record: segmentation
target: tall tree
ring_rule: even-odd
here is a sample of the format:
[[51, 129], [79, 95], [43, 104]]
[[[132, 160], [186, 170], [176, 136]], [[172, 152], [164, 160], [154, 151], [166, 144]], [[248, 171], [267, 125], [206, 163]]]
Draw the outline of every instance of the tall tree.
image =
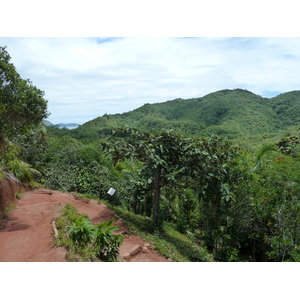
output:
[[47, 102], [44, 98], [44, 92], [32, 85], [31, 81], [28, 79], [22, 79], [11, 62], [10, 63], [11, 58], [6, 49], [6, 47], [0, 47], [0, 141], [2, 152], [5, 152], [6, 139], [10, 139], [19, 134], [23, 134], [27, 132], [32, 128], [37, 125], [45, 118], [48, 116], [47, 107]]
[[116, 162], [123, 159], [134, 157], [144, 163], [140, 174], [148, 185], [153, 195], [153, 215], [154, 223], [158, 226], [159, 218], [159, 210], [161, 194], [161, 188], [171, 183], [175, 184], [177, 176], [181, 172], [180, 164], [183, 147], [183, 140], [179, 134], [168, 131], [154, 133], [154, 134], [127, 127], [128, 128], [116, 130], [116, 134], [126, 137], [126, 141], [122, 140], [114, 143], [113, 151], [114, 161]]
[[228, 223], [228, 209], [234, 201], [235, 196], [233, 192], [234, 186], [239, 184], [239, 180], [242, 180], [242, 175], [238, 170], [236, 158], [238, 153], [236, 148], [229, 142], [217, 136], [213, 136], [208, 138], [195, 139], [188, 144], [185, 149], [185, 155], [183, 156], [185, 168], [185, 174], [187, 174], [187, 185], [198, 193], [199, 198], [204, 214], [204, 227], [209, 247], [214, 247], [219, 234], [220, 226]]

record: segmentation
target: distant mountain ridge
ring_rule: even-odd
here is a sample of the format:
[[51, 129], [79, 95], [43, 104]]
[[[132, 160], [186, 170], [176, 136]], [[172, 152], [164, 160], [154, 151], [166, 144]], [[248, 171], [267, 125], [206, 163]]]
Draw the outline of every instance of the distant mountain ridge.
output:
[[203, 97], [188, 99], [175, 99], [162, 103], [150, 104], [146, 104], [132, 111], [121, 114], [106, 115], [99, 117], [87, 122], [75, 130], [78, 131], [92, 131], [96, 134], [100, 134], [112, 128], [128, 126], [150, 131], [158, 131], [164, 129], [171, 129], [190, 136], [205, 136], [213, 134], [223, 135], [229, 138], [237, 138], [277, 131], [284, 129], [289, 126], [300, 126], [300, 91], [293, 91], [281, 94], [272, 98], [265, 98], [255, 94], [247, 90], [239, 89], [231, 90], [227, 89], [211, 93]]
[[73, 123], [63, 123], [53, 124], [50, 122], [46, 120], [45, 122], [44, 120], [44, 124], [47, 126], [54, 126], [60, 128], [74, 129], [78, 127], [81, 124]]
[[74, 129], [78, 127], [80, 125], [76, 123], [59, 123], [54, 125], [60, 127], [58, 128], [63, 128]]

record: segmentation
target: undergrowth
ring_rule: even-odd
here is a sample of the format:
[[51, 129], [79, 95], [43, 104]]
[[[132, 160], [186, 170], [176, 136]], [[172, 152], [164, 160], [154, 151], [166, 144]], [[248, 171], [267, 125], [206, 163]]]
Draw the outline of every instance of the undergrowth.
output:
[[123, 239], [121, 234], [113, 234], [113, 231], [119, 227], [113, 226], [113, 218], [108, 222], [103, 222], [97, 225], [92, 225], [90, 220], [86, 214], [79, 214], [76, 208], [69, 204], [67, 204], [61, 211], [61, 216], [56, 219], [56, 227], [58, 231], [58, 237], [54, 242], [56, 246], [61, 246], [67, 249], [68, 252], [66, 257], [68, 261], [111, 261], [116, 261], [119, 253], [119, 247], [122, 243]]
[[165, 223], [158, 229], [156, 229], [152, 221], [148, 217], [144, 217], [114, 206], [115, 213], [129, 226], [129, 229], [132, 233], [137, 234], [149, 242], [153, 243], [157, 252], [174, 261], [183, 262], [204, 262], [213, 261], [212, 255], [208, 253], [207, 249], [200, 245], [192, 233], [186, 234], [182, 234], [175, 229], [175, 225], [169, 223]]
[[11, 204], [5, 207], [2, 213], [1, 212], [0, 210], [0, 230], [2, 230], [4, 228], [5, 224], [9, 218], [9, 215], [11, 211], [15, 209], [16, 206], [15, 203], [11, 203]]
[[[145, 240], [154, 245], [156, 251], [175, 262], [208, 262], [213, 261], [213, 257], [192, 233], [183, 234], [176, 230], [176, 226], [174, 224], [164, 222], [161, 227], [157, 229], [150, 218], [135, 214], [116, 206], [112, 207], [107, 201], [100, 200], [103, 202], [115, 212], [116, 216], [126, 223], [131, 233], [138, 235]], [[59, 238], [61, 242], [56, 241], [56, 244], [66, 247], [68, 250], [68, 260], [73, 261], [88, 261], [97, 260], [94, 255], [92, 259], [89, 249], [81, 249], [73, 250], [74, 244], [70, 239], [68, 232], [64, 229], [62, 233], [60, 228], [65, 228], [78, 219], [78, 214], [75, 208], [67, 204], [66, 206], [62, 211], [62, 216], [56, 220], [56, 225], [61, 236]], [[82, 215], [83, 221], [88, 216]]]

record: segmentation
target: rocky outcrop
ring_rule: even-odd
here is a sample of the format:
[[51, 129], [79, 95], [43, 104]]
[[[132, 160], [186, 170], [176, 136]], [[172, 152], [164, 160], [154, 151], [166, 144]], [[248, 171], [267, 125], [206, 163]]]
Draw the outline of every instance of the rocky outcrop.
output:
[[20, 182], [12, 173], [8, 172], [6, 172], [5, 176], [0, 182], [0, 218], [2, 218], [4, 213], [6, 209], [14, 203], [16, 202], [16, 193], [20, 192], [22, 190], [22, 186]]

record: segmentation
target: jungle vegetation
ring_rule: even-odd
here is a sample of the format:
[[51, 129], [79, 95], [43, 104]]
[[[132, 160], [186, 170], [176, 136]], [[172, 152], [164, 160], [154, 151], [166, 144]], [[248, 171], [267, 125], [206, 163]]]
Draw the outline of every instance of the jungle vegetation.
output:
[[[128, 113], [102, 116], [71, 130], [54, 126], [44, 126], [42, 121], [47, 115], [47, 104], [41, 91], [31, 85], [29, 81], [21, 80], [10, 63], [5, 48], [1, 48], [0, 89], [1, 172], [11, 171], [21, 180], [31, 184], [36, 181], [49, 188], [78, 193], [106, 202], [119, 211], [130, 215], [132, 222], [144, 219], [145, 223], [140, 222], [140, 229], [156, 233], [170, 243], [174, 242], [167, 232], [167, 227], [189, 238], [192, 243], [186, 244], [185, 251], [192, 253], [199, 246], [208, 251], [215, 261], [300, 261], [300, 153], [299, 136], [300, 114], [300, 91], [288, 92], [269, 99], [241, 89], [219, 91], [200, 98], [190, 99], [177, 99], [157, 104], [147, 104]], [[194, 261], [203, 261], [203, 257], [191, 254], [189, 260]], [[112, 186], [117, 192], [112, 197], [107, 192]]]

